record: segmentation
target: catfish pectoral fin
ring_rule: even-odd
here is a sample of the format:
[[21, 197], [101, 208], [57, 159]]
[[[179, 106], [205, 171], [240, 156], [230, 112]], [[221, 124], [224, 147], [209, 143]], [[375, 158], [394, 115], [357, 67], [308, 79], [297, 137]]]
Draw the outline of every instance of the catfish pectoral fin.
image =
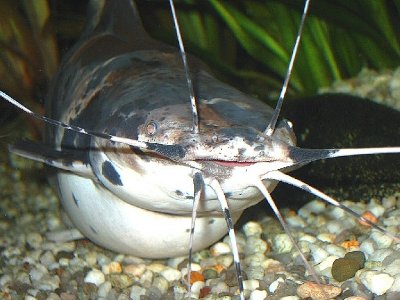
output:
[[64, 150], [60, 151], [50, 148], [50, 146], [27, 139], [19, 141], [12, 145], [9, 145], [9, 151], [23, 157], [40, 162], [44, 163], [52, 167], [72, 172], [85, 177], [93, 178], [94, 175], [91, 168], [86, 159], [87, 153], [86, 151], [79, 151], [75, 149], [72, 151]]

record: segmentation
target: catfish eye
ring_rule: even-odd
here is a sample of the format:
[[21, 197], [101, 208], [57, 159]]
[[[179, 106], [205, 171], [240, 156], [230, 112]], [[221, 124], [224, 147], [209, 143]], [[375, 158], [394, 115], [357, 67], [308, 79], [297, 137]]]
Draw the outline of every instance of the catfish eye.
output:
[[158, 128], [158, 124], [154, 121], [150, 121], [150, 123], [149, 121], [145, 127], [146, 133], [147, 135], [152, 136], [156, 133]]

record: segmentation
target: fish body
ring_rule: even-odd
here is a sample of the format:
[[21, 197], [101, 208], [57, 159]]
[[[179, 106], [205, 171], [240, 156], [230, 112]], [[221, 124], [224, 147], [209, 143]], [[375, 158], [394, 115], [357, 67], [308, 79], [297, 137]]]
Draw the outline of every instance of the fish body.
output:
[[[206, 179], [203, 195], [198, 210], [193, 249], [198, 250], [208, 246], [226, 234], [226, 225], [216, 193], [207, 183], [214, 178], [218, 180], [228, 200], [234, 222], [238, 219], [243, 210], [263, 199], [262, 194], [251, 183], [254, 176], [259, 177], [270, 170], [290, 167], [292, 162], [287, 156], [288, 147], [295, 145], [295, 138], [289, 123], [282, 121], [270, 140], [263, 132], [273, 113], [269, 106], [215, 79], [197, 58], [189, 57], [190, 67], [199, 109], [199, 134], [192, 132], [193, 116], [189, 100], [190, 96], [180, 54], [177, 49], [150, 38], [144, 30], [134, 3], [128, 0], [113, 1], [101, 1], [102, 9], [98, 10], [82, 37], [65, 58], [51, 88], [46, 104], [47, 114], [53, 119], [99, 132], [146, 142], [180, 148], [182, 155], [163, 155], [98, 138], [90, 137], [59, 127], [47, 126], [46, 141], [61, 153], [68, 154], [64, 160], [70, 171], [58, 171], [56, 183], [63, 206], [70, 219], [82, 234], [101, 246], [116, 251], [150, 258], [171, 257], [187, 254], [194, 192], [193, 182], [194, 174], [200, 170]], [[270, 192], [275, 187], [276, 182], [272, 180], [264, 183]]]

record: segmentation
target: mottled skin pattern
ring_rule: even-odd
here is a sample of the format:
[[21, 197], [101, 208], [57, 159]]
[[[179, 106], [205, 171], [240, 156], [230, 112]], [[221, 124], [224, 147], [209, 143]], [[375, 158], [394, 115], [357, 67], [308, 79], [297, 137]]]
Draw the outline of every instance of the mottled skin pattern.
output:
[[[84, 235], [106, 248], [143, 257], [169, 257], [187, 254], [193, 197], [193, 174], [200, 170], [204, 176], [206, 184], [200, 205], [194, 240], [194, 251], [206, 247], [226, 234], [226, 224], [220, 212], [221, 208], [214, 191], [207, 184], [207, 179], [215, 178], [219, 181], [228, 200], [232, 216], [235, 222], [244, 209], [264, 198], [251, 182], [252, 175], [259, 177], [270, 170], [290, 166], [292, 162], [288, 157], [289, 147], [295, 143], [293, 132], [287, 122], [282, 122], [270, 139], [262, 133], [272, 115], [272, 108], [213, 78], [196, 58], [189, 58], [195, 92], [198, 102], [200, 121], [200, 134], [192, 134], [192, 116], [187, 85], [180, 55], [176, 49], [150, 39], [143, 29], [133, 3], [124, 1], [105, 1], [105, 8], [99, 11], [97, 22], [92, 22], [78, 43], [65, 58], [48, 97], [46, 107], [49, 116], [64, 122], [100, 132], [147, 142], [179, 146], [184, 151], [181, 160], [163, 153], [157, 154], [96, 138], [87, 137], [75, 132], [48, 126], [46, 140], [59, 150], [73, 149], [93, 173], [87, 176], [59, 171], [57, 183], [63, 205], [71, 220]], [[277, 183], [273, 181], [265, 183], [270, 192]]]

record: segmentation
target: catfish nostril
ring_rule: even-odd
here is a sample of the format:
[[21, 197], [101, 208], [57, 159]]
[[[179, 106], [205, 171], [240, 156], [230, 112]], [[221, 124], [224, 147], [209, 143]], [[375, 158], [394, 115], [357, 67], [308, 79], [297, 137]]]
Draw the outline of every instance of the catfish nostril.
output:
[[148, 122], [145, 128], [146, 130], [146, 134], [150, 136], [156, 135], [154, 134], [156, 133], [158, 128], [158, 124], [154, 121], [150, 121], [149, 124]]

